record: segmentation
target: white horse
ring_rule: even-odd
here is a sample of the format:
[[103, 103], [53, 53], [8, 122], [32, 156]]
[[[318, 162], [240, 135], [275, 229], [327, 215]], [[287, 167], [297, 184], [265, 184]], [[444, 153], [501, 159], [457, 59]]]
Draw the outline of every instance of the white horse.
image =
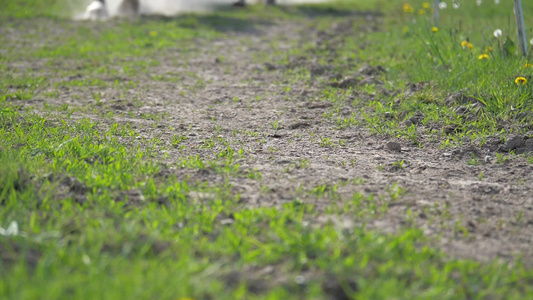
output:
[[107, 9], [106, 9], [104, 0], [95, 0], [86, 8], [85, 17], [85, 19], [93, 20], [97, 20], [104, 19], [108, 17]]
[[[244, 6], [246, 5], [246, 1], [244, 0], [239, 0], [233, 4], [235, 5], [233, 6]], [[264, 3], [270, 5], [275, 5], [276, 0], [263, 0]]]
[[[95, 0], [86, 8], [85, 19], [95, 20], [106, 19], [109, 15], [108, 10], [106, 6], [105, 0]], [[139, 14], [139, 9], [140, 7], [139, 0], [122, 0], [119, 5], [117, 13], [121, 16], [135, 16]]]
[[[106, 5], [105, 0], [95, 0], [87, 7], [85, 15], [85, 19], [94, 20], [100, 20], [108, 18], [110, 14], [109, 9]], [[134, 16], [139, 15], [140, 11], [140, 5], [139, 0], [121, 0], [117, 12], [117, 16]], [[234, 2], [234, 6], [246, 6], [246, 0], [237, 0]], [[262, 0], [262, 2], [268, 5], [274, 5], [276, 2], [276, 0]]]

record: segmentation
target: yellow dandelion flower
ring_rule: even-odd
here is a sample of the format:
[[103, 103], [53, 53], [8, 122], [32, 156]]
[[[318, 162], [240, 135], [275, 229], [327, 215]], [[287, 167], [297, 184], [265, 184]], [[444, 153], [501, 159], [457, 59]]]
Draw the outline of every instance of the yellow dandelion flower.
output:
[[403, 5], [403, 11], [407, 13], [412, 13], [414, 12], [414, 8], [409, 4], [407, 4], [407, 3]]
[[518, 85], [525, 85], [527, 83], [527, 79], [524, 77], [518, 77], [515, 79], [515, 83]]
[[438, 32], [438, 28], [437, 27], [433, 27], [432, 26], [431, 31], [434, 33]]
[[489, 59], [489, 55], [487, 54], [482, 54], [478, 56], [478, 59], [481, 60]]
[[419, 9], [421, 10], [418, 10], [418, 14], [421, 15], [423, 15], [427, 12], [423, 9]]
[[524, 68], [526, 68], [533, 67], [533, 65], [527, 62], [526, 63], [524, 66]]
[[430, 8], [431, 6], [429, 3], [425, 2], [422, 4], [422, 6], [425, 10], [426, 9]]
[[151, 31], [150, 34], [150, 36], [154, 37], [157, 36], [158, 32], [157, 34], [157, 31]]
[[464, 48], [472, 49], [474, 48], [473, 44], [468, 41], [463, 41], [461, 42], [461, 46], [464, 50]]
[[492, 52], [493, 51], [493, 47], [492, 46], [488, 46], [485, 51], [486, 52]]

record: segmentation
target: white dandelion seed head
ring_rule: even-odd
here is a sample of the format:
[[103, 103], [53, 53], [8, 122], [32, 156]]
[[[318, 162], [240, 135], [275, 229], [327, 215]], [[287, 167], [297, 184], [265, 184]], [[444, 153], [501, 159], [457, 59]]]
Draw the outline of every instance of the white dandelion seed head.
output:
[[533, 37], [530, 41], [530, 43], [533, 47]]
[[479, 7], [482, 3], [482, 0], [476, 0], [477, 7], [478, 5]]
[[496, 29], [493, 34], [495, 36], [493, 37], [499, 38], [501, 37], [503, 33], [501, 29]]
[[494, 0], [495, 4], [500, 4], [500, 0]]
[[440, 2], [439, 5], [439, 9], [446, 9], [447, 8], [447, 4], [444, 2]]

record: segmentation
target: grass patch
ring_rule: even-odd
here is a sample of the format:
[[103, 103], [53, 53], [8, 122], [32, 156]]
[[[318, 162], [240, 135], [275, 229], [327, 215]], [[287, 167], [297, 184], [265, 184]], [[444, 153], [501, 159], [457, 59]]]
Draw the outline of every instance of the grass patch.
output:
[[[316, 22], [318, 28], [323, 27], [328, 38], [307, 44], [258, 57], [259, 60], [269, 61], [274, 60], [280, 65], [289, 67], [286, 76], [296, 81], [306, 80], [313, 85], [315, 80], [309, 71], [309, 63], [293, 64], [296, 58], [312, 57], [318, 65], [335, 75], [329, 77], [332, 88], [324, 90], [323, 100], [335, 103], [329, 113], [324, 115], [326, 119], [333, 119], [340, 129], [356, 126], [361, 123], [377, 134], [390, 137], [398, 137], [422, 146], [439, 142], [442, 146], [462, 147], [466, 141], [482, 146], [487, 137], [517, 134], [529, 136], [533, 120], [533, 97], [530, 86], [532, 82], [531, 50], [525, 58], [518, 51], [512, 3], [496, 4], [490, 1], [479, 6], [474, 2], [461, 3], [459, 10], [449, 7], [440, 11], [440, 24], [436, 28], [432, 22], [432, 10], [422, 1], [372, 1], [372, 5], [363, 6], [370, 9], [378, 7], [387, 14], [382, 23], [377, 15], [367, 12], [370, 22], [352, 21], [341, 28], [347, 35], [342, 37], [330, 27], [335, 18], [325, 15]], [[362, 6], [355, 1], [338, 4], [326, 4], [315, 9], [323, 12], [338, 5], [346, 12]], [[336, 117], [339, 107], [347, 104], [359, 112], [354, 119]], [[533, 22], [528, 12], [533, 11], [533, 7], [525, 2], [526, 25]], [[368, 64], [379, 69], [367, 69], [357, 72], [357, 68]], [[431, 139], [417, 137], [431, 133], [436, 131]], [[408, 4], [412, 10], [404, 11], [403, 4]], [[494, 31], [499, 29], [503, 32], [496, 37]]]

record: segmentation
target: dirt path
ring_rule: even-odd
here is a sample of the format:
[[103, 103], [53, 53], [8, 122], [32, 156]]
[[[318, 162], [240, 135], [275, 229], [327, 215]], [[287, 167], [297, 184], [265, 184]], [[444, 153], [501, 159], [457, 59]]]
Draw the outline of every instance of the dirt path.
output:
[[[313, 40], [319, 46], [327, 40], [332, 49], [344, 39], [353, 38], [352, 22], [367, 23], [358, 29], [379, 26], [379, 18], [373, 15], [354, 15], [343, 18], [333, 27], [323, 31], [314, 28], [312, 19], [300, 22], [274, 21], [269, 24], [258, 24], [249, 30], [227, 32], [227, 37], [208, 41], [199, 40], [186, 54], [178, 48], [162, 53], [161, 65], [150, 67], [148, 72], [129, 79], [140, 83], [128, 90], [88, 88], [62, 90], [57, 98], [45, 101], [81, 107], [95, 105], [91, 92], [100, 92], [103, 96], [98, 110], [112, 113], [116, 116], [102, 122], [109, 124], [116, 121], [129, 123], [145, 137], [159, 137], [167, 147], [175, 135], [188, 138], [175, 147], [168, 147], [168, 156], [160, 158], [167, 167], [161, 172], [194, 181], [214, 183], [228, 181], [241, 196], [242, 204], [250, 206], [279, 206], [294, 200], [312, 203], [325, 210], [335, 202], [341, 207], [356, 194], [373, 195], [375, 203], [366, 202], [364, 211], [368, 216], [368, 227], [393, 232], [403, 226], [419, 226], [452, 256], [487, 260], [499, 257], [508, 259], [521, 252], [526, 262], [533, 262], [533, 252], [530, 247], [533, 236], [533, 166], [518, 158], [498, 164], [496, 155], [497, 139], [483, 149], [468, 145], [460, 149], [444, 150], [422, 133], [423, 149], [400, 139], [401, 151], [391, 150], [386, 144], [392, 140], [373, 135], [362, 125], [340, 129], [323, 114], [350, 116], [358, 111], [349, 100], [360, 96], [356, 90], [340, 108], [327, 101], [320, 101], [325, 82], [332, 76], [327, 65], [318, 63], [318, 57], [294, 57], [290, 55], [288, 64], [265, 64], [260, 58]], [[216, 154], [226, 149], [228, 144], [234, 149], [244, 148], [244, 155], [238, 162], [242, 169], [260, 172], [261, 180], [238, 176], [228, 176], [208, 170], [196, 171], [174, 167], [183, 158], [197, 155], [205, 159], [214, 159]], [[348, 227], [357, 225], [350, 216], [340, 217], [325, 213], [323, 218], [308, 220], [315, 226], [329, 221]], [[286, 72], [305, 68], [315, 74], [312, 80], [287, 80]], [[478, 165], [468, 165], [472, 152], [481, 159]], [[74, 118], [99, 118], [92, 114], [74, 113]], [[146, 115], [163, 116], [159, 121], [150, 120]], [[171, 76], [182, 76], [176, 80], [155, 80]], [[355, 71], [364, 64], [355, 62], [352, 67]], [[32, 65], [36, 68], [43, 64], [36, 62]]]

